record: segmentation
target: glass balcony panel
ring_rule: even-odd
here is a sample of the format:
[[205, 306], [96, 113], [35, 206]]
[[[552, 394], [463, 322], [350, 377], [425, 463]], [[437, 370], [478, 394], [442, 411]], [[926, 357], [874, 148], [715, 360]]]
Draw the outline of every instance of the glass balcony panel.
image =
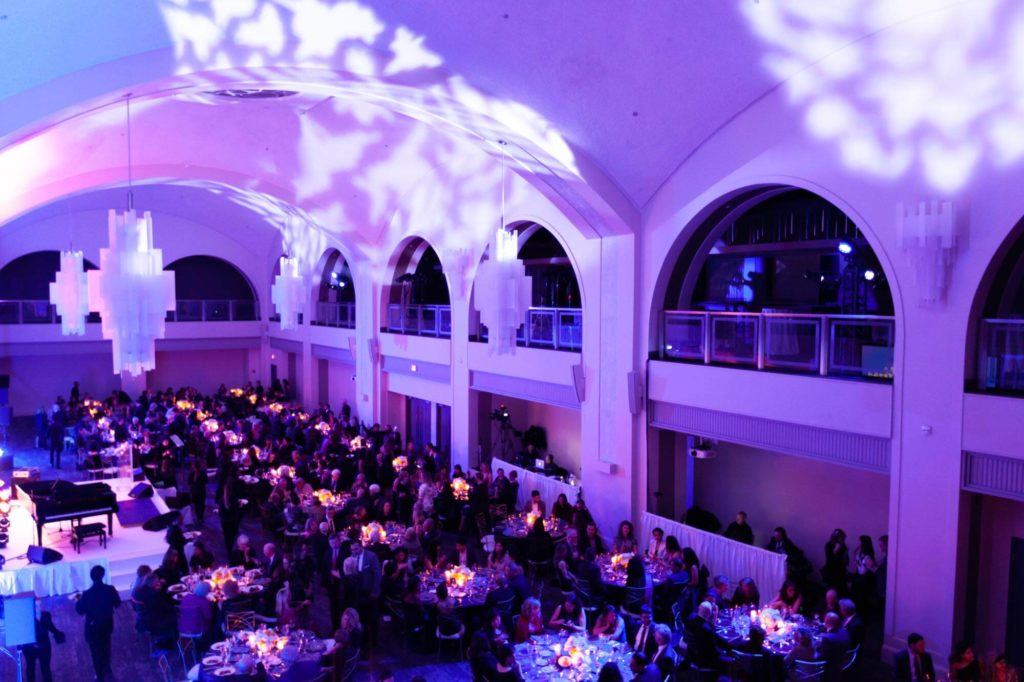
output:
[[821, 318], [765, 316], [764, 320], [765, 330], [765, 343], [764, 366], [783, 369], [816, 373], [820, 372], [820, 340]]
[[988, 390], [1011, 392], [1024, 392], [1024, 321], [1010, 320], [989, 321], [982, 321], [982, 336], [984, 340], [982, 364], [982, 387]]
[[23, 324], [46, 324], [53, 323], [56, 319], [52, 306], [48, 301], [22, 301], [21, 308], [21, 320]]
[[403, 313], [402, 306], [397, 304], [391, 304], [388, 308], [387, 330], [391, 332], [402, 333], [404, 328], [403, 325]]
[[16, 301], [0, 301], [0, 324], [20, 324], [20, 302]]
[[543, 309], [530, 310], [528, 319], [529, 325], [529, 330], [528, 345], [542, 347], [554, 347], [555, 343], [555, 311]]
[[559, 322], [558, 329], [558, 347], [562, 349], [571, 350], [580, 350], [582, 342], [582, 311], [558, 311], [558, 318]]
[[416, 334], [420, 333], [420, 307], [415, 305], [410, 305], [405, 308], [403, 316], [403, 333], [408, 334]]
[[687, 313], [667, 311], [664, 314], [664, 340], [663, 353], [666, 358], [672, 359], [704, 361], [705, 353], [705, 315], [698, 313]]
[[257, 319], [257, 314], [255, 301], [238, 300], [230, 302], [230, 319], [237, 321], [251, 321]]
[[757, 366], [758, 335], [759, 319], [756, 315], [731, 315], [727, 316], [712, 316], [711, 362]]
[[177, 321], [203, 321], [203, 301], [191, 300], [178, 300], [176, 303], [175, 316]]
[[204, 315], [204, 321], [230, 321], [230, 305], [229, 301], [223, 300], [209, 300], [203, 301]]
[[831, 328], [828, 374], [839, 376], [855, 376], [876, 379], [892, 380], [893, 373], [894, 324], [892, 320], [876, 319], [850, 319], [832, 318], [830, 322]]
[[419, 332], [423, 335], [434, 336], [438, 336], [438, 310], [437, 306], [431, 306], [425, 305], [419, 307], [420, 311], [420, 328]]
[[451, 336], [451, 310], [450, 306], [438, 306], [439, 332], [440, 336], [447, 338]]

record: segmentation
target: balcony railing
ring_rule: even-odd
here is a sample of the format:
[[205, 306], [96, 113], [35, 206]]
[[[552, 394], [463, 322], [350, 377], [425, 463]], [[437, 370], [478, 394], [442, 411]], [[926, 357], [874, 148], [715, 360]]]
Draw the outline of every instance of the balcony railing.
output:
[[747, 367], [825, 376], [839, 376], [891, 381], [893, 373], [894, 318], [880, 316], [682, 311], [663, 311], [661, 357], [666, 360]]
[[[526, 347], [543, 348], [577, 352], [581, 350], [582, 342], [582, 310], [577, 308], [548, 308], [537, 307], [528, 309], [525, 322], [517, 329], [517, 345]], [[488, 341], [488, 331], [486, 326], [481, 323], [478, 335], [471, 340], [482, 342]]]
[[982, 390], [998, 392], [1024, 393], [1024, 319], [986, 319], [981, 322], [979, 345], [979, 386]]
[[413, 305], [389, 304], [386, 329], [390, 333], [450, 338], [451, 334], [451, 310], [449, 305]]
[[316, 305], [316, 313], [313, 325], [343, 328], [354, 329], [356, 325], [355, 312], [355, 303], [333, 302], [318, 302]]
[[[0, 324], [58, 324], [61, 320], [54, 307], [48, 300], [2, 300], [0, 304]], [[90, 313], [86, 319], [88, 323], [98, 323], [100, 319], [98, 313]]]
[[177, 300], [175, 310], [167, 313], [166, 321], [171, 322], [247, 321], [254, 321], [259, 319], [255, 301], [249, 300]]

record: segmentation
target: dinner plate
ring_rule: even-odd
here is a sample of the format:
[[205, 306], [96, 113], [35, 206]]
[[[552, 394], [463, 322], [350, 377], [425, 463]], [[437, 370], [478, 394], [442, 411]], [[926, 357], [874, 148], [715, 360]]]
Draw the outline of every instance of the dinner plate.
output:
[[179, 583], [169, 586], [168, 590], [171, 594], [175, 594], [187, 591], [187, 586], [183, 584]]
[[203, 658], [201, 662], [205, 666], [211, 667], [220, 666], [224, 663], [223, 658], [219, 656], [210, 655]]
[[539, 672], [546, 674], [550, 674], [554, 673], [556, 669], [555, 666], [549, 664], [539, 669]]
[[235, 675], [236, 671], [234, 667], [230, 666], [226, 666], [217, 669], [213, 671], [213, 674], [218, 677], [225, 677]]
[[178, 601], [182, 601], [185, 595], [183, 594], [185, 593], [173, 593], [171, 596], [173, 600]]
[[212, 644], [210, 647], [211, 650], [219, 652], [224, 652], [230, 648], [230, 643], [226, 641], [222, 641]]
[[249, 585], [242, 588], [241, 587], [241, 591], [245, 594], [253, 594], [262, 591], [262, 586], [258, 585]]

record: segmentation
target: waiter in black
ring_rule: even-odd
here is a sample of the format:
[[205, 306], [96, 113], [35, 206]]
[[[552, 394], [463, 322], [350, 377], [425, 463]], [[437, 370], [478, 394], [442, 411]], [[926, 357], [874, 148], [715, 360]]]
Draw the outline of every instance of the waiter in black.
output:
[[84, 592], [76, 605], [76, 611], [85, 617], [85, 638], [89, 646], [96, 675], [97, 682], [113, 679], [110, 662], [111, 656], [111, 638], [113, 627], [113, 610], [122, 603], [115, 588], [104, 583], [105, 569], [101, 566], [93, 566], [89, 574], [94, 584]]

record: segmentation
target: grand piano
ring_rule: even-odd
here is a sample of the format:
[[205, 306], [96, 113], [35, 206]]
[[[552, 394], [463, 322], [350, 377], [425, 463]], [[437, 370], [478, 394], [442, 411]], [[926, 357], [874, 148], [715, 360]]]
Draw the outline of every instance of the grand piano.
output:
[[119, 510], [115, 492], [106, 483], [98, 482], [83, 483], [79, 485], [63, 480], [23, 482], [16, 484], [19, 498], [24, 497], [37, 527], [38, 544], [43, 546], [42, 535], [44, 525], [67, 520], [80, 523], [84, 518], [106, 514], [108, 535], [113, 535], [113, 514]]

